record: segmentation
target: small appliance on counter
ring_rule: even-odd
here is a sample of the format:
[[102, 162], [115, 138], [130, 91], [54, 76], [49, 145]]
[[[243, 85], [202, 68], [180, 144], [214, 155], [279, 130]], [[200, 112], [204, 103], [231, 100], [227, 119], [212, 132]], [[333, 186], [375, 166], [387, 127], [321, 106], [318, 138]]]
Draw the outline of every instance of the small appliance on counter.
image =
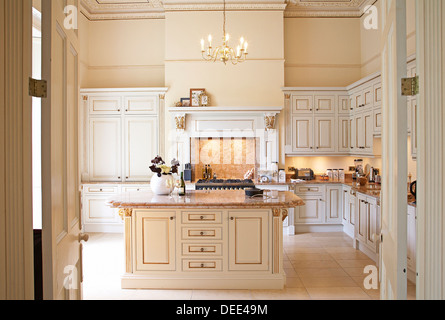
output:
[[354, 162], [355, 172], [353, 172], [352, 177], [353, 180], [355, 180], [357, 179], [359, 175], [363, 175], [364, 174], [363, 163], [363, 159], [355, 159]]
[[191, 183], [192, 179], [192, 172], [191, 165], [192, 164], [188, 163], [186, 165], [185, 163], [184, 170], [184, 180], [186, 181], [190, 181]]
[[308, 168], [297, 169], [292, 167], [293, 168], [289, 168], [289, 171], [294, 171], [295, 173], [291, 178], [291, 179], [296, 180], [314, 180], [315, 178], [313, 170]]
[[410, 186], [410, 191], [413, 196], [414, 196], [414, 199], [415, 201], [412, 203], [416, 204], [416, 187], [417, 182], [415, 181], [411, 183]]
[[368, 177], [368, 181], [371, 182], [377, 182], [376, 179], [377, 175], [378, 177], [379, 171], [379, 170], [372, 167], [369, 168]]

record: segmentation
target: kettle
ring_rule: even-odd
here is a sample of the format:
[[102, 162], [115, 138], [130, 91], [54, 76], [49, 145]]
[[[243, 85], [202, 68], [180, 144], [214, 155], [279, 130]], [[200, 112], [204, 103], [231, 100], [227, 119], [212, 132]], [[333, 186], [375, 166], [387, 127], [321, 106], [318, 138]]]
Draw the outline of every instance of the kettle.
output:
[[411, 183], [410, 187], [410, 191], [412, 195], [413, 195], [415, 200], [414, 203], [415, 205], [416, 201], [416, 181], [415, 181]]
[[377, 170], [372, 167], [369, 170], [369, 182], [375, 182], [377, 173]]

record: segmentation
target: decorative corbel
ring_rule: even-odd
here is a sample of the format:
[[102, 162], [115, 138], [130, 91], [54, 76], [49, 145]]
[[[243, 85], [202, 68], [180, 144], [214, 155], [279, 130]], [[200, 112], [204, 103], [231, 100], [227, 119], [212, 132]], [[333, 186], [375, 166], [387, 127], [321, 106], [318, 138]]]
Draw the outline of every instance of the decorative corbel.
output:
[[184, 131], [186, 127], [186, 115], [184, 114], [176, 114], [175, 116], [175, 120], [176, 130], [179, 131]]
[[276, 113], [267, 113], [264, 118], [265, 122], [265, 126], [266, 130], [273, 130], [275, 129], [276, 117]]
[[119, 215], [123, 221], [125, 218], [126, 217], [132, 217], [132, 209], [126, 208], [121, 208], [123, 209], [119, 209]]

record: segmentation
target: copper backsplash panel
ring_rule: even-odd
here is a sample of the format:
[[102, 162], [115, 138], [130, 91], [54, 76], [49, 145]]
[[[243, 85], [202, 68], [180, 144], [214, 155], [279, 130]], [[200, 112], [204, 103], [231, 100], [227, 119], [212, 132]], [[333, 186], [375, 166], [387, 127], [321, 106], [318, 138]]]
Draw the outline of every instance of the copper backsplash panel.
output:
[[257, 149], [259, 145], [256, 138], [191, 138], [191, 161], [193, 173], [192, 179], [197, 180], [202, 178], [202, 170], [206, 164], [210, 164], [218, 179], [242, 179], [247, 171], [257, 168], [257, 159], [256, 155], [259, 154]]

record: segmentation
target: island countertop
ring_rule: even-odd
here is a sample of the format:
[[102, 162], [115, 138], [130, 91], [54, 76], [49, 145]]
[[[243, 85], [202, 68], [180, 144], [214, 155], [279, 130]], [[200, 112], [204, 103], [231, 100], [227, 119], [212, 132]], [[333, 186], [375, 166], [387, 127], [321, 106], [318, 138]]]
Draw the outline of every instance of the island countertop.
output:
[[137, 208], [173, 208], [177, 209], [186, 208], [197, 208], [201, 209], [222, 208], [228, 209], [249, 208], [291, 208], [304, 205], [303, 200], [292, 192], [286, 191], [280, 191], [275, 199], [270, 197], [270, 194], [265, 193], [263, 197], [248, 197], [243, 190], [213, 190], [209, 191], [197, 190], [189, 190], [185, 196], [180, 197], [176, 195], [157, 195], [151, 192], [125, 193], [109, 198], [110, 207], [123, 209], [128, 208], [136, 209]]

